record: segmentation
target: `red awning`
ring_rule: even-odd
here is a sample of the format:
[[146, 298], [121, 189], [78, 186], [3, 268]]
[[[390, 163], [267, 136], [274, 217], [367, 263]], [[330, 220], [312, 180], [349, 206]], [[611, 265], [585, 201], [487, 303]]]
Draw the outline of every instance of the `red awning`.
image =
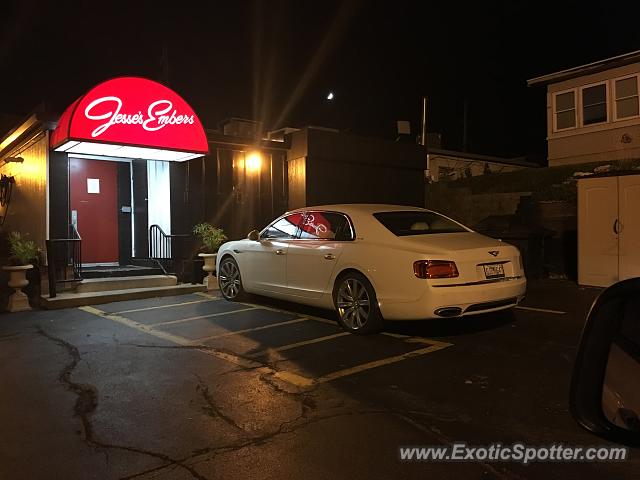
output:
[[[101, 83], [79, 98], [66, 109], [50, 139], [50, 145], [52, 149], [77, 153], [99, 153], [107, 155], [173, 160], [184, 160], [208, 153], [208, 144], [202, 124], [193, 110], [184, 99], [170, 89], [155, 81], [136, 77], [120, 77]], [[179, 154], [161, 153], [157, 151], [179, 152]]]

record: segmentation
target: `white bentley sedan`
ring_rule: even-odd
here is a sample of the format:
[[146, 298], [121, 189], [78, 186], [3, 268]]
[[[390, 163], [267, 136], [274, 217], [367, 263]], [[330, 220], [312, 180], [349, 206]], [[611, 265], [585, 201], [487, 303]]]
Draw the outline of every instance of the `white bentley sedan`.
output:
[[517, 248], [501, 241], [481, 235], [447, 217], [432, 211], [415, 207], [369, 204], [344, 204], [303, 208], [289, 212], [278, 218], [260, 232], [253, 230], [247, 239], [228, 242], [220, 247], [217, 258], [218, 283], [223, 296], [229, 300], [239, 300], [248, 292], [326, 308], [336, 308], [342, 328], [354, 333], [369, 333], [381, 329], [383, 320], [427, 319], [471, 315], [511, 308], [524, 298], [526, 282], [520, 253]]

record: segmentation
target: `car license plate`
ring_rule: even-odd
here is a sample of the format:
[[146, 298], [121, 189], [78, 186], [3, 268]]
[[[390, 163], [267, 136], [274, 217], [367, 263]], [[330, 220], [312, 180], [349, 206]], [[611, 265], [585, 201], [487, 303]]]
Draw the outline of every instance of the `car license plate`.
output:
[[505, 276], [503, 264], [488, 264], [483, 266], [486, 278], [489, 279], [500, 278]]

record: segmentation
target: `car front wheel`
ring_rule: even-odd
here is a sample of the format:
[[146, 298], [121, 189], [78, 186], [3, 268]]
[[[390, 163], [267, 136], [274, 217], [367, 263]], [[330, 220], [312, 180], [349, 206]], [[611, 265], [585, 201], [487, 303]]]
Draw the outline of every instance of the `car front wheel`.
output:
[[383, 321], [381, 313], [379, 309], [375, 292], [369, 281], [360, 273], [354, 272], [347, 274], [339, 279], [334, 290], [334, 302], [338, 316], [339, 323], [346, 331], [357, 334], [368, 334], [377, 332], [382, 329]]
[[246, 295], [242, 285], [242, 281], [239, 268], [235, 260], [230, 257], [225, 257], [220, 264], [218, 275], [218, 281], [221, 293], [225, 299], [232, 301], [237, 301], [243, 299]]

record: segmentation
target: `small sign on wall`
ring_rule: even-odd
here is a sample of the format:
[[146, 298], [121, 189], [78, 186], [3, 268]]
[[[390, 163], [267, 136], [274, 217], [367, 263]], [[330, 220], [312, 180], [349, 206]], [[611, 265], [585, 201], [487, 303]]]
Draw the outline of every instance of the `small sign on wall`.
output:
[[99, 194], [100, 192], [100, 180], [98, 179], [91, 178], [87, 178], [87, 193], [90, 194]]

